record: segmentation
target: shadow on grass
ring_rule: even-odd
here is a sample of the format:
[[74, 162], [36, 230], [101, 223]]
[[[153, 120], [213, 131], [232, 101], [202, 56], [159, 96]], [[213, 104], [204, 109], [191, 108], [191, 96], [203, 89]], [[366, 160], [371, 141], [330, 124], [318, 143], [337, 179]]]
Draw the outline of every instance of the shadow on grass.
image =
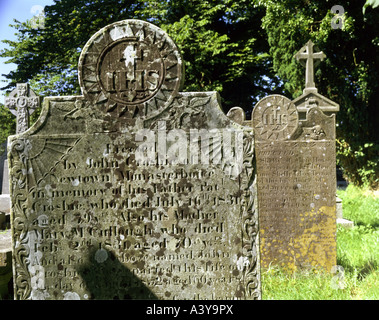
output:
[[361, 281], [362, 280], [368, 275], [376, 270], [378, 270], [379, 265], [378, 261], [374, 260], [375, 259], [371, 259], [367, 261], [363, 267], [359, 270], [357, 278]]
[[373, 229], [379, 229], [379, 220], [375, 220], [373, 223], [369, 223], [369, 224], [365, 222], [359, 221], [354, 221], [354, 223], [356, 226], [371, 227]]
[[373, 259], [372, 258], [366, 261], [363, 266], [361, 264], [360, 266], [352, 265], [350, 261], [344, 257], [340, 257], [338, 258], [337, 259], [337, 265], [339, 265], [343, 267], [345, 272], [353, 273], [356, 272], [357, 276], [357, 280], [361, 281], [370, 274], [376, 271], [379, 267], [379, 263], [377, 260]]

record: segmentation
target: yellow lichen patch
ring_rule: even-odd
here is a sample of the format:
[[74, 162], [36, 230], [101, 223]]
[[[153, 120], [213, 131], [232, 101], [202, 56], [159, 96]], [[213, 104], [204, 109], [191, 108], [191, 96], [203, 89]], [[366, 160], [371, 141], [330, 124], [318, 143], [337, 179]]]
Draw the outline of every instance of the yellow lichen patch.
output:
[[322, 267], [329, 271], [336, 263], [336, 219], [335, 206], [322, 206], [317, 212], [313, 211], [305, 213], [304, 216], [307, 217], [307, 228], [303, 230], [301, 235], [294, 237], [293, 242], [293, 247], [296, 252], [296, 258], [303, 261], [304, 264], [315, 267]]
[[[276, 229], [270, 233], [266, 230], [261, 230], [261, 265], [268, 268], [270, 264], [278, 264], [289, 271], [294, 272], [300, 267], [321, 267], [329, 271], [333, 265], [336, 265], [336, 219], [335, 206], [322, 206], [318, 210], [312, 209], [311, 211], [303, 212], [298, 215], [298, 220], [292, 220], [293, 223], [282, 229]], [[295, 221], [298, 221], [296, 225]]]

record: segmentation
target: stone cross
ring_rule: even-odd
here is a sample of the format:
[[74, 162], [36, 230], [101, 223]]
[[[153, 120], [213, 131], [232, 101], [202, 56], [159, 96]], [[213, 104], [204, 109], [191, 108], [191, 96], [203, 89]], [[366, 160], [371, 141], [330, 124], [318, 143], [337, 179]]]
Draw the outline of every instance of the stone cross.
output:
[[28, 83], [18, 83], [16, 89], [13, 90], [8, 97], [5, 98], [5, 106], [10, 109], [11, 113], [17, 117], [17, 124], [16, 133], [18, 134], [23, 132], [27, 130], [29, 126], [29, 117], [35, 110], [39, 106], [40, 102], [40, 98], [30, 89]]
[[326, 56], [322, 51], [318, 52], [314, 52], [314, 44], [310, 39], [296, 54], [294, 57], [306, 68], [306, 82], [305, 86], [304, 93], [311, 92], [317, 92], [317, 88], [315, 87], [314, 76], [314, 68], [320, 60], [322, 61]]

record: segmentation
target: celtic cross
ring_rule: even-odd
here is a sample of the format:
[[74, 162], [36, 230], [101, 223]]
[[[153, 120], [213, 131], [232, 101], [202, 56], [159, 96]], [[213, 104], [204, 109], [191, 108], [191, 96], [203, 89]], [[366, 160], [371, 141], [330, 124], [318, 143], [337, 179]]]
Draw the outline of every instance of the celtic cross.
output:
[[9, 108], [12, 114], [14, 114], [17, 118], [17, 127], [16, 132], [17, 134], [21, 133], [25, 131], [29, 128], [29, 117], [35, 110], [39, 106], [40, 102], [40, 98], [30, 89], [28, 83], [19, 83], [15, 89], [5, 99], [5, 107]]
[[311, 92], [317, 92], [317, 88], [315, 87], [314, 76], [314, 67], [327, 56], [321, 51], [319, 52], [314, 52], [314, 44], [310, 39], [296, 54], [294, 57], [306, 68], [306, 82], [305, 86], [304, 93]]

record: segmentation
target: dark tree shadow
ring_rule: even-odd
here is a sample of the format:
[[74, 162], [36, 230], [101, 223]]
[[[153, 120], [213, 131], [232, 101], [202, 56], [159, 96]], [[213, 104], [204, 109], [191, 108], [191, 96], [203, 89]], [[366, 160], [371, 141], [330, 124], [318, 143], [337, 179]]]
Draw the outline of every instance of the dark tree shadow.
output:
[[85, 283], [87, 289], [90, 293], [89, 299], [104, 300], [142, 299], [158, 299], [150, 289], [144, 285], [145, 284], [117, 259], [113, 253], [108, 250], [102, 249], [93, 249], [89, 252], [89, 256], [86, 263], [78, 267], [78, 271]]

